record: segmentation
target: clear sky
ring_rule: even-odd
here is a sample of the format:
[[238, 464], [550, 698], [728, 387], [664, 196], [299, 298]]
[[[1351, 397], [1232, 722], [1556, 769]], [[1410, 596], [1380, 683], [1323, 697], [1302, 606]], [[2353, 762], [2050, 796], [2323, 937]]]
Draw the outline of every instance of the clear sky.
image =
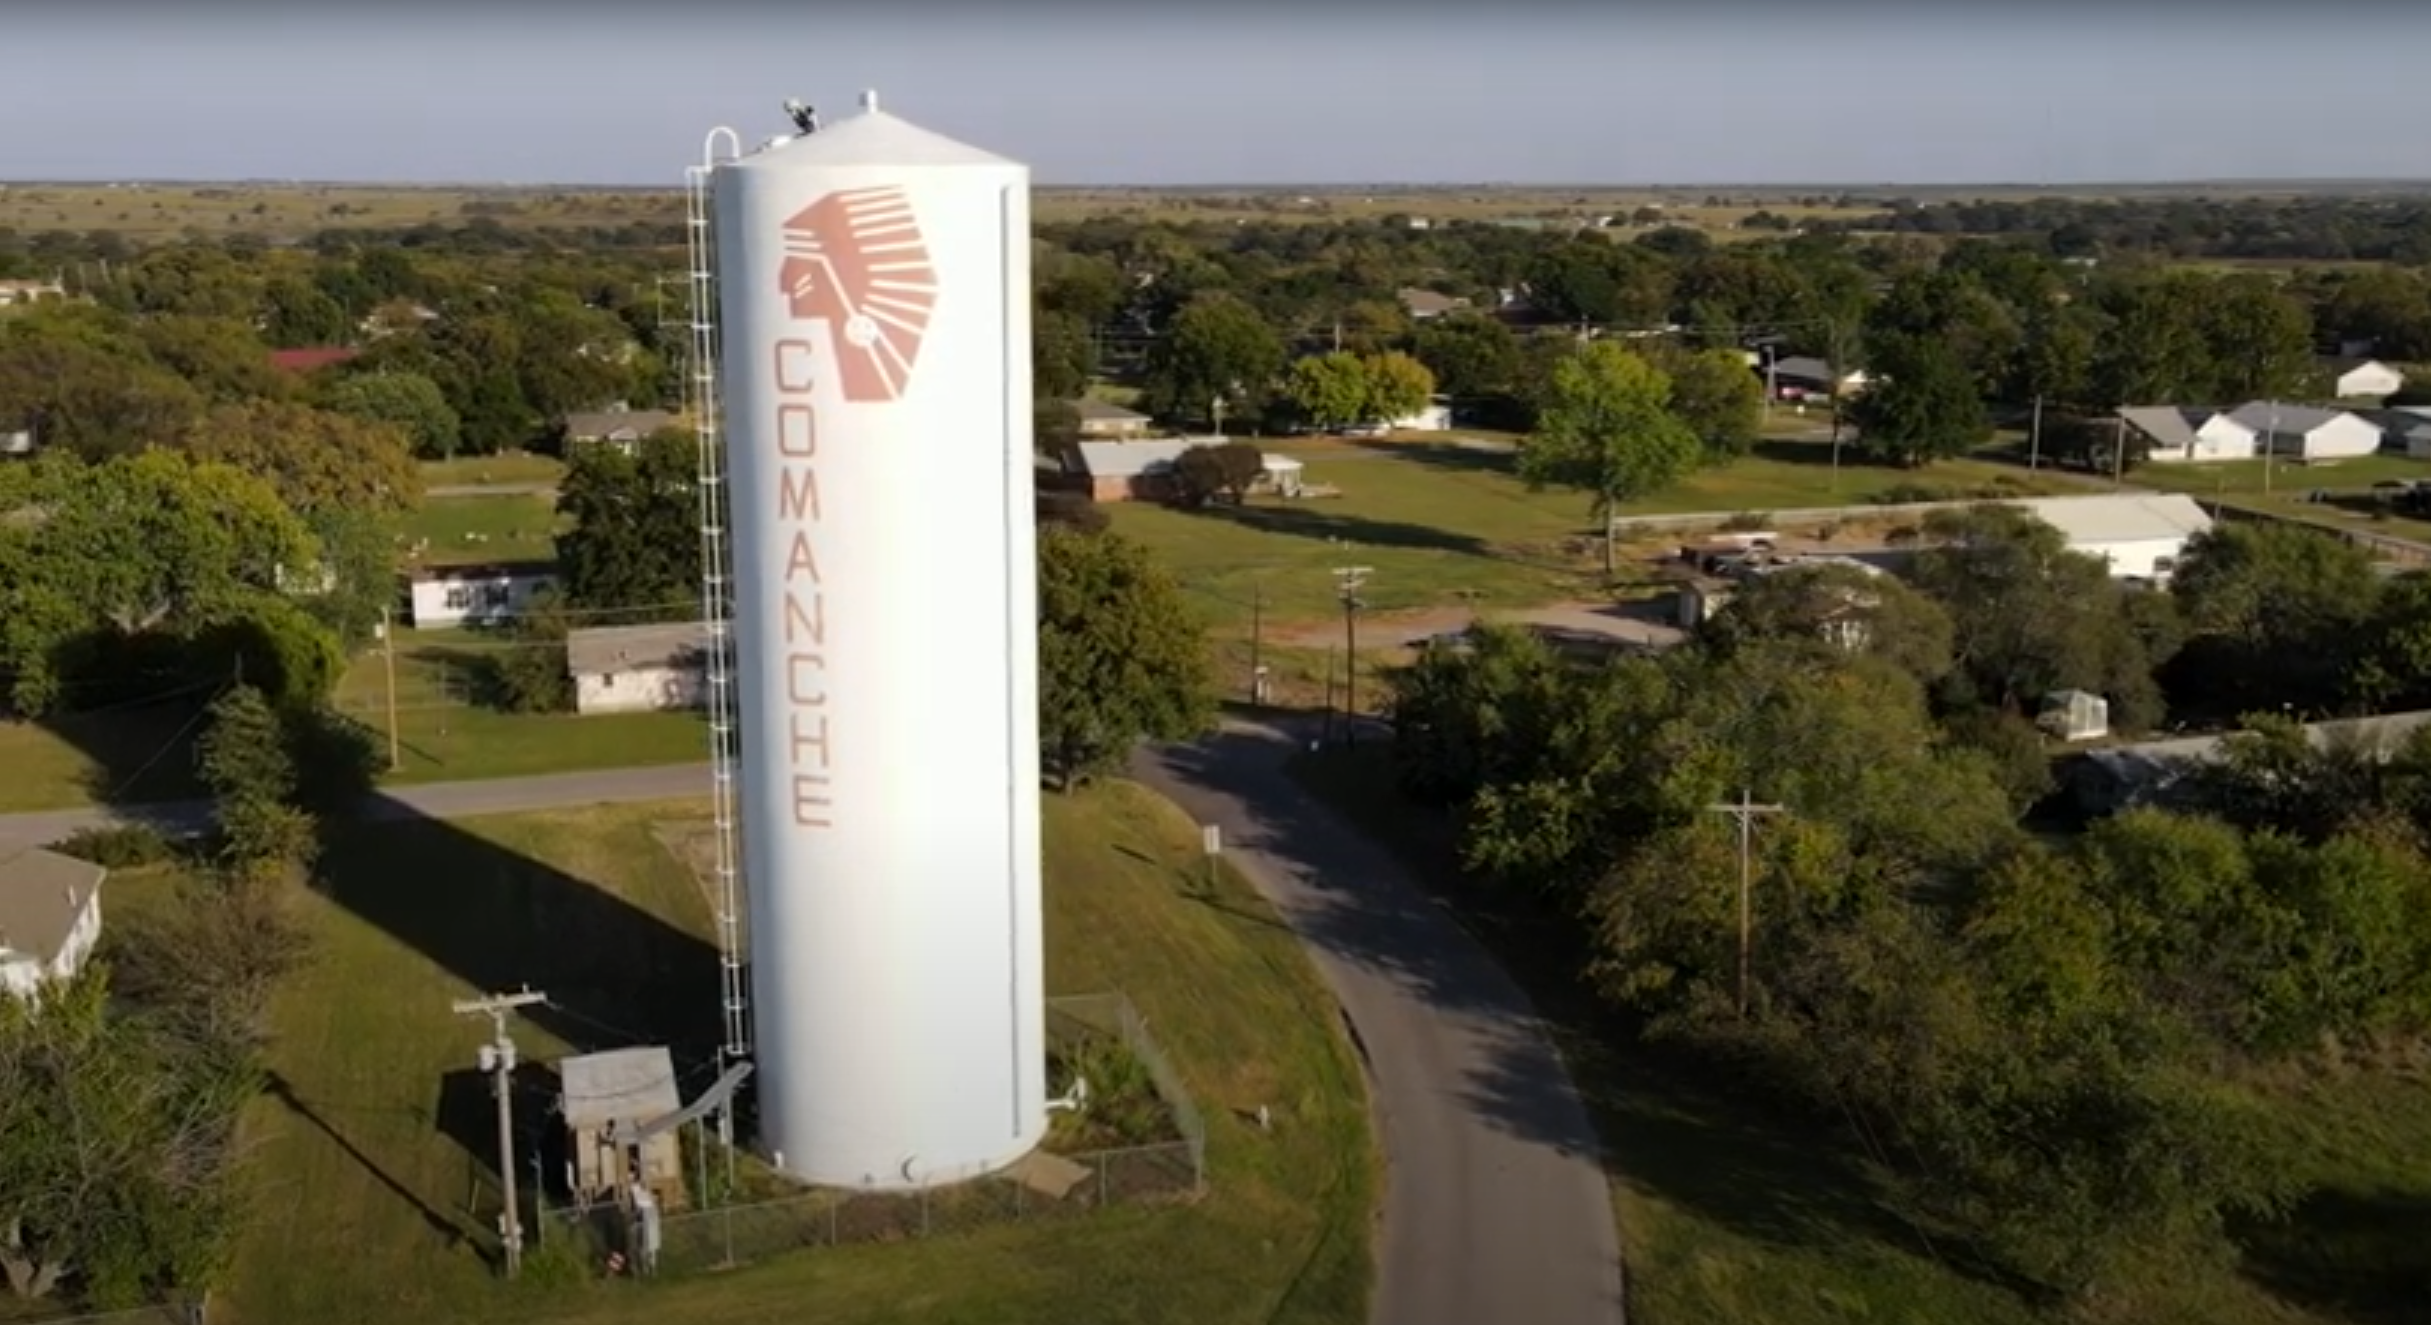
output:
[[759, 1], [520, 0], [302, 4], [300, 0], [189, 0], [181, 9], [142, 0], [35, 0], [0, 28], [0, 179], [308, 179], [361, 181], [676, 184], [709, 126], [733, 123], [753, 139], [784, 127], [778, 103], [797, 94], [836, 118], [869, 86], [902, 117], [1033, 165], [1040, 183], [2036, 183], [2275, 178], [2431, 178], [2431, 108], [2415, 74], [2431, 43], [2431, 5], [2323, 0], [2266, 7], [2213, 0], [1950, 0], [1946, 3], [1478, 0], [1468, 4], [1245, 0]]

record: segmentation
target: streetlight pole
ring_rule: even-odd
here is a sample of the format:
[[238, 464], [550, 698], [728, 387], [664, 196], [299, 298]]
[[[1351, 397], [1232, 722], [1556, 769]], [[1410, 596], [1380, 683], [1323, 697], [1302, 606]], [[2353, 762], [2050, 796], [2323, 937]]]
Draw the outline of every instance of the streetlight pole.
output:
[[2267, 498], [2272, 493], [2274, 464], [2277, 438], [2280, 430], [2280, 412], [2278, 402], [2274, 399], [2269, 406], [2268, 429], [2263, 439], [2264, 447], [2264, 494]]
[[2041, 422], [2043, 407], [2043, 396], [2038, 393], [2034, 399], [2030, 430], [2030, 446], [2029, 467], [2031, 472], [2039, 469], [2039, 447]]
[[1356, 613], [1361, 604], [1358, 593], [1370, 571], [1368, 567], [1352, 566], [1333, 569], [1344, 613], [1345, 632], [1344, 721], [1344, 742], [1346, 746], [1355, 746], [1356, 718]]
[[527, 990], [453, 1002], [452, 1007], [457, 1015], [490, 1017], [493, 1022], [493, 1041], [481, 1047], [478, 1060], [481, 1069], [492, 1074], [497, 1105], [500, 1173], [504, 1208], [499, 1223], [507, 1277], [514, 1278], [520, 1269], [522, 1236], [513, 1141], [512, 1104], [512, 1077], [516, 1064], [516, 1047], [506, 1028], [512, 1010], [546, 1001], [545, 994]]
[[1710, 811], [1728, 815], [1736, 821], [1740, 862], [1738, 902], [1738, 955], [1736, 1001], [1739, 1015], [1746, 1015], [1749, 997], [1752, 941], [1752, 828], [1757, 815], [1788, 813], [1786, 807], [1776, 804], [1756, 804], [1744, 789], [1740, 801], [1735, 803], [1716, 803], [1705, 807]]
[[385, 671], [385, 701], [388, 742], [388, 768], [393, 773], [401, 765], [393, 628], [390, 610], [383, 606], [380, 616], [379, 632], [383, 647]]

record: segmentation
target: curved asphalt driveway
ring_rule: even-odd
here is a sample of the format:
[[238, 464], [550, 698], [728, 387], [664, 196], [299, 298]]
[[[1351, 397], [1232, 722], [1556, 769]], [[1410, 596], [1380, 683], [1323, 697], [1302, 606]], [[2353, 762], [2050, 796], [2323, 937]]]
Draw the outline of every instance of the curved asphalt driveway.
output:
[[1343, 1008], [1366, 1064], [1387, 1167], [1373, 1320], [1382, 1325], [1613, 1325], [1623, 1319], [1622, 1275], [1609, 1191], [1586, 1110], [1523, 993], [1484, 952], [1389, 856], [1301, 792], [1283, 768], [1295, 738], [1278, 727], [1229, 723], [1218, 736], [1194, 745], [1148, 749], [1134, 761], [1133, 774], [1224, 834], [1226, 854], [1304, 940]]

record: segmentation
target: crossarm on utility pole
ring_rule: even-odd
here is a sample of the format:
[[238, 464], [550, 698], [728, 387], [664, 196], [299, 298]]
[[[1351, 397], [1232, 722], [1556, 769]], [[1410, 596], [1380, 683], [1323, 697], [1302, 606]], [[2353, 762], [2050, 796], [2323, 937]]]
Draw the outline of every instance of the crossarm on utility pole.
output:
[[1738, 952], [1736, 998], [1738, 1015], [1745, 1016], [1749, 999], [1752, 935], [1752, 835], [1754, 820], [1760, 815], [1789, 813], [1783, 805], [1754, 803], [1749, 792], [1743, 790], [1740, 801], [1710, 804], [1708, 811], [1729, 815], [1736, 822], [1740, 863], [1738, 901]]

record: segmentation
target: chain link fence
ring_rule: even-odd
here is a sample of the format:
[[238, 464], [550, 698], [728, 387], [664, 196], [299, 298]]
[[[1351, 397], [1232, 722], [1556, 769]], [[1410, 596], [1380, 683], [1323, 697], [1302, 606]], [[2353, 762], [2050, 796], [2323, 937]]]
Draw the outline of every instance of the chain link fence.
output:
[[[1192, 1200], [1204, 1192], [1206, 1130], [1203, 1116], [1142, 1016], [1123, 994], [1109, 993], [1049, 999], [1046, 1016], [1049, 1045], [1061, 1053], [1088, 1046], [1119, 1045], [1144, 1070], [1167, 1119], [1172, 1140], [1059, 1154], [1051, 1135], [1044, 1161], [1026, 1162], [1005, 1173], [946, 1187], [902, 1193], [819, 1188], [772, 1200], [702, 1206], [661, 1216], [654, 1274], [679, 1274], [744, 1264], [808, 1248], [946, 1236], [1006, 1222], [1077, 1217], [1113, 1204]], [[610, 1274], [642, 1269], [632, 1214], [617, 1204], [544, 1210], [539, 1240], [571, 1246], [588, 1264]]]

